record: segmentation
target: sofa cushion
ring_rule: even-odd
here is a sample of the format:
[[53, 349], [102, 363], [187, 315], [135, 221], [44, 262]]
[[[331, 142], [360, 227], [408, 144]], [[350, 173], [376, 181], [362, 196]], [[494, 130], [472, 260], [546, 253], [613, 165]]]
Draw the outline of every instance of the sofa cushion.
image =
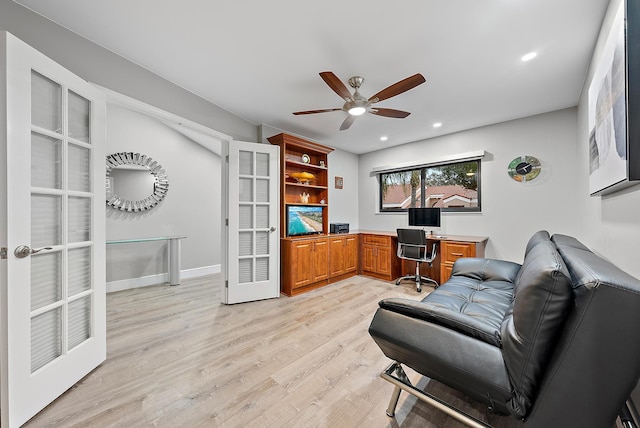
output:
[[474, 258], [457, 259], [450, 279], [419, 302], [403, 299], [386, 299], [379, 303], [382, 308], [402, 313], [447, 327], [474, 338], [496, 346], [500, 345], [500, 328], [503, 318], [511, 303], [513, 296], [513, 285], [520, 265], [508, 261]]
[[509, 405], [513, 414], [517, 416], [525, 416], [536, 395], [538, 387], [564, 322], [565, 316], [573, 300], [573, 292], [569, 272], [562, 258], [551, 241], [538, 243], [529, 251], [519, 272], [514, 287], [514, 300], [502, 323], [501, 330], [503, 355], [514, 390], [514, 395]]

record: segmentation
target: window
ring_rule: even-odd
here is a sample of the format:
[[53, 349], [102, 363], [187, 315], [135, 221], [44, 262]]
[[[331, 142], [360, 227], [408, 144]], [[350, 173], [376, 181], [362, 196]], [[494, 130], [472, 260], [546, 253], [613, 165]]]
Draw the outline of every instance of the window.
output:
[[477, 212], [481, 210], [480, 197], [480, 159], [475, 160], [443, 164], [389, 172], [383, 172], [379, 174], [380, 191], [380, 212], [400, 212], [405, 211], [410, 207], [440, 207], [443, 211], [472, 212]]

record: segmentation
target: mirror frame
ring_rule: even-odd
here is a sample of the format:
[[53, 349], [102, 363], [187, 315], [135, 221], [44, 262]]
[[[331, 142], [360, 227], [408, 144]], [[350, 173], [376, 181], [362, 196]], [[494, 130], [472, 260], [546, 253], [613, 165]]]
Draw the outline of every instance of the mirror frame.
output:
[[169, 186], [168, 177], [165, 171], [158, 162], [147, 156], [139, 153], [127, 152], [112, 153], [106, 157], [106, 182], [107, 188], [110, 184], [111, 174], [112, 170], [121, 166], [140, 166], [146, 168], [153, 176], [155, 182], [153, 192], [145, 199], [134, 201], [123, 199], [114, 192], [106, 198], [106, 204], [117, 210], [131, 212], [139, 212], [149, 210], [159, 204], [165, 197]]

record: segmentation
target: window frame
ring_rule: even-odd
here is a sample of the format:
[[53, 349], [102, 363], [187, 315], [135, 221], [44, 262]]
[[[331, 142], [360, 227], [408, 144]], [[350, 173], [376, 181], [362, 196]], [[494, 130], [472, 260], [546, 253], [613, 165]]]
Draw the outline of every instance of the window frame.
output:
[[378, 210], [380, 214], [389, 213], [400, 213], [407, 212], [409, 208], [383, 208], [383, 183], [382, 176], [386, 174], [408, 172], [420, 170], [420, 207], [424, 206], [426, 199], [425, 185], [426, 171], [431, 168], [438, 168], [474, 162], [477, 163], [477, 207], [441, 207], [442, 213], [452, 212], [473, 213], [482, 212], [481, 195], [481, 167], [482, 165], [481, 158], [464, 159], [448, 162], [441, 162], [430, 164], [425, 164], [393, 170], [380, 171], [377, 173], [378, 185]]

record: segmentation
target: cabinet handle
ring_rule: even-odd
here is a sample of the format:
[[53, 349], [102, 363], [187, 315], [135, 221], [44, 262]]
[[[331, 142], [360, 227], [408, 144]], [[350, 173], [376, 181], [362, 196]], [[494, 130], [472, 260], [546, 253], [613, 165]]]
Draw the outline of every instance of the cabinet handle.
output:
[[459, 256], [459, 257], [463, 256], [463, 253], [453, 253], [452, 251], [452, 255], [455, 256]]

